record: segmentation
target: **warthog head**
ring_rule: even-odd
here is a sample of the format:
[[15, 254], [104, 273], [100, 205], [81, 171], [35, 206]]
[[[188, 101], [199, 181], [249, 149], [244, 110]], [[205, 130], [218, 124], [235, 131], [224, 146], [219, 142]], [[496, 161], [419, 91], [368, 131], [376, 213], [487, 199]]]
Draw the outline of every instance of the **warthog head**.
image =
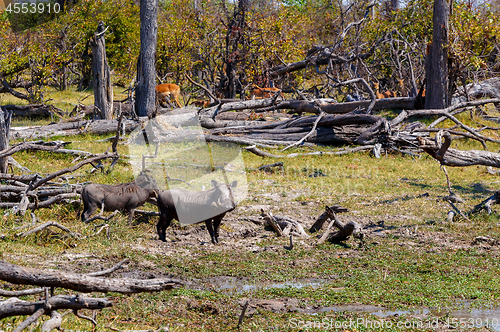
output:
[[233, 196], [232, 189], [237, 187], [237, 181], [233, 181], [232, 183], [228, 185], [225, 183], [219, 183], [212, 179], [211, 183], [215, 190], [215, 197], [217, 197], [216, 204], [219, 207], [221, 207], [228, 211], [233, 211], [236, 207], [236, 203]]
[[143, 170], [138, 176], [135, 181], [138, 186], [144, 189], [149, 190], [150, 190], [150, 197], [157, 197], [158, 195], [159, 187], [155, 179], [151, 176], [145, 172]]

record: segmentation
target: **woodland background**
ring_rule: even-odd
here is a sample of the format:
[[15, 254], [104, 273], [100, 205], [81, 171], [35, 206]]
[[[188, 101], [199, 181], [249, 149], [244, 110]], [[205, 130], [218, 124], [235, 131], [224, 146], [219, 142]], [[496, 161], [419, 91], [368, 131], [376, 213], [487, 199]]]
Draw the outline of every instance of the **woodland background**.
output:
[[[394, 90], [406, 96], [412, 91], [411, 68], [418, 88], [422, 85], [424, 77], [424, 61], [432, 35], [432, 0], [392, 1], [371, 4], [367, 1], [251, 1], [245, 16], [243, 34], [237, 48], [230, 49], [231, 22], [234, 18], [233, 4], [223, 1], [180, 1], [161, 1], [158, 19], [157, 69], [159, 82], [178, 83], [184, 95], [190, 93], [199, 94], [185, 77], [186, 72], [219, 95], [223, 95], [226, 88], [225, 65], [229, 59], [236, 63], [237, 93], [244, 93], [252, 83], [262, 87], [273, 85], [289, 92], [299, 89], [305, 91], [314, 86], [312, 93], [319, 97], [331, 96], [343, 101], [346, 95], [339, 88], [333, 91], [328, 88], [326, 70], [337, 80], [344, 81], [351, 78], [362, 77], [371, 82], [381, 82], [381, 90]], [[47, 91], [48, 86], [63, 90], [74, 84], [81, 90], [91, 86], [91, 50], [89, 43], [99, 22], [103, 21], [108, 28], [106, 35], [106, 50], [114, 84], [128, 89], [135, 78], [140, 44], [139, 39], [140, 22], [138, 2], [117, 0], [107, 1], [77, 1], [63, 4], [65, 10], [57, 14], [23, 15], [4, 12], [0, 20], [0, 78], [12, 87], [27, 88], [20, 97], [35, 103], [45, 103], [51, 98]], [[449, 56], [452, 60], [450, 71], [457, 74], [456, 85], [492, 78], [499, 70], [499, 2], [495, 1], [480, 3], [472, 1], [454, 1], [450, 17]], [[270, 75], [270, 68], [303, 60], [314, 47], [334, 45], [348, 24], [367, 17], [351, 29], [339, 46], [338, 53], [346, 56], [354, 55], [358, 58], [326, 69], [311, 66], [302, 71], [291, 72], [278, 78]], [[405, 91], [398, 87], [398, 79], [404, 79]], [[5, 86], [0, 92], [7, 92]]]

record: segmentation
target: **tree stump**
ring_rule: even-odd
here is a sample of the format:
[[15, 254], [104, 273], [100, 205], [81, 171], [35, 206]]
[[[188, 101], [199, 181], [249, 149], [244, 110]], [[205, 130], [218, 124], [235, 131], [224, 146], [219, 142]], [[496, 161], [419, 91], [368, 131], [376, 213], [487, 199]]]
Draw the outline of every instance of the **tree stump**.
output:
[[[9, 136], [11, 120], [12, 111], [7, 110], [3, 110], [0, 106], [0, 151], [7, 149], [9, 145]], [[4, 157], [0, 158], [0, 173], [7, 173], [9, 155]]]
[[95, 103], [94, 104], [99, 111], [101, 119], [111, 119], [113, 112], [113, 91], [111, 82], [110, 71], [106, 56], [105, 40], [104, 35], [105, 31], [104, 24], [102, 21], [98, 24], [97, 30], [90, 42], [92, 50], [92, 67], [93, 83]]

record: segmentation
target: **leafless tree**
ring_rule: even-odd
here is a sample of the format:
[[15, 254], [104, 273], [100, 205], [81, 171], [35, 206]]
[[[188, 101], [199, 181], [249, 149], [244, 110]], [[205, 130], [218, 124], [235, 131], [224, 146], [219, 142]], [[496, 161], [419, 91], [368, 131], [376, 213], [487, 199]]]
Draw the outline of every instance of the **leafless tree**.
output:
[[156, 53], [158, 25], [157, 21], [158, 7], [158, 0], [140, 0], [140, 17], [141, 21], [140, 36], [141, 44], [137, 71], [137, 81], [138, 85], [136, 91], [136, 111], [139, 116], [147, 116], [155, 111], [156, 107], [155, 92], [155, 81], [156, 77], [155, 58]]

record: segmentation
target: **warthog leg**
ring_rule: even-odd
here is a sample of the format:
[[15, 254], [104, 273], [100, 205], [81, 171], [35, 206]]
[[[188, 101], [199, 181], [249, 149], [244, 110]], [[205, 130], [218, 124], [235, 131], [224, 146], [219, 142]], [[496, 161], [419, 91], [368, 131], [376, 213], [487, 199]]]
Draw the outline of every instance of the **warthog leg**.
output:
[[128, 220], [129, 226], [132, 226], [133, 220], [135, 209], [131, 209], [129, 210], [128, 211]]
[[212, 219], [206, 219], [205, 222], [207, 229], [211, 237], [212, 242], [213, 244], [217, 244], [217, 242], [218, 242], [214, 232], [214, 228], [212, 223]]
[[222, 220], [224, 216], [224, 214], [217, 216], [213, 218], [213, 224], [215, 236], [216, 243], [220, 242], [219, 241], [219, 235], [220, 225]]
[[[83, 203], [84, 201], [84, 207], [83, 211], [81, 215], [81, 218], [83, 222], [87, 222], [97, 209], [99, 207], [95, 204], [91, 203], [88, 203], [84, 198]], [[101, 214], [103, 213], [104, 209], [104, 201], [105, 200], [101, 201]]]
[[166, 242], [166, 230], [170, 225], [171, 222], [173, 218], [164, 214], [160, 214], [159, 220], [157, 224], [157, 232], [160, 240]]

